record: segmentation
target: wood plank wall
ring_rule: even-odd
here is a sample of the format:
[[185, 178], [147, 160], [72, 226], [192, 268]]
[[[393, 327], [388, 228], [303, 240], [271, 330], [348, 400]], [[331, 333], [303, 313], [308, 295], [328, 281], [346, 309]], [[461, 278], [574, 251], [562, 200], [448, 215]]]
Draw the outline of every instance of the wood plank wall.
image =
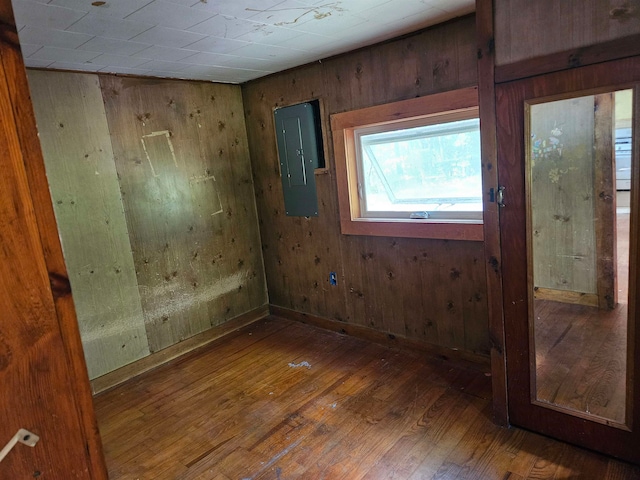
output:
[[[595, 295], [597, 290], [596, 241], [594, 222], [594, 206], [597, 196], [594, 192], [594, 95], [533, 105], [528, 108], [530, 123], [531, 147], [529, 163], [530, 169], [531, 235], [533, 275], [534, 287], [559, 291], [557, 299], [562, 301], [562, 292], [572, 292]], [[558, 143], [556, 150], [552, 146], [554, 141]]]
[[136, 79], [102, 75], [31, 71], [30, 79], [47, 169], [78, 312], [91, 379], [264, 305], [267, 300], [255, 201], [240, 88], [236, 86], [183, 81]]
[[86, 356], [87, 367], [92, 377], [105, 373], [149, 354], [140, 299], [111, 143], [99, 82], [98, 75], [37, 71], [29, 71], [28, 76], [34, 108], [36, 113], [49, 184], [63, 246]]
[[[257, 199], [270, 304], [441, 346], [455, 348], [482, 355], [488, 355], [487, 299], [483, 246], [480, 242], [432, 240], [381, 237], [347, 236], [340, 233], [336, 184], [329, 119], [330, 114], [476, 85], [477, 79], [475, 17], [468, 16], [401, 39], [361, 50], [247, 83], [242, 89]], [[321, 102], [327, 170], [316, 173], [319, 204], [319, 217], [285, 217], [273, 122], [273, 108], [318, 98]], [[329, 272], [338, 273], [337, 286], [329, 285]]]
[[[567, 0], [563, 1], [551, 0], [496, 0], [494, 4], [495, 18], [495, 33], [496, 65], [505, 65], [559, 52], [567, 51], [611, 41], [640, 33], [640, 11], [637, 2], [628, 2], [605, 0]], [[579, 54], [573, 60], [579, 62]]]

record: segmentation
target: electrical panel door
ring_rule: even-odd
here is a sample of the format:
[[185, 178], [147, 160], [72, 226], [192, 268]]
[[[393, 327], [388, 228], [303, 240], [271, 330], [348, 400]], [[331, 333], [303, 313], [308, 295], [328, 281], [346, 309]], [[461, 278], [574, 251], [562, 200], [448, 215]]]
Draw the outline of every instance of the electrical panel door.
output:
[[318, 208], [314, 170], [319, 167], [323, 158], [321, 147], [321, 138], [319, 134], [317, 108], [312, 102], [309, 102], [276, 109], [274, 113], [275, 124], [286, 215], [291, 216], [318, 216]]

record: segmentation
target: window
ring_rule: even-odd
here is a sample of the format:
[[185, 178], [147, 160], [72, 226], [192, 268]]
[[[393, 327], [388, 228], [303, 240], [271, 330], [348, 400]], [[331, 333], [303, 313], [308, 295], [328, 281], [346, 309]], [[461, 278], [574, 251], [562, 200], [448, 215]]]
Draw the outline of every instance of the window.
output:
[[480, 150], [480, 138], [476, 88], [468, 88], [334, 115], [331, 117], [334, 140], [342, 233], [349, 234], [482, 240], [482, 184]]

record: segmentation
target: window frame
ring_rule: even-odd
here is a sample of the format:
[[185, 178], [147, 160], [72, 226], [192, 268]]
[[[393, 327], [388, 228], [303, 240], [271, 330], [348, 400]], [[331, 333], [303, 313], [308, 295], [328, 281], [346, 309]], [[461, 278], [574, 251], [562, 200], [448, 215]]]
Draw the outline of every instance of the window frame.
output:
[[410, 99], [331, 115], [331, 121], [338, 192], [338, 197], [341, 231], [344, 235], [359, 235], [449, 239], [477, 241], [483, 241], [483, 219], [449, 219], [370, 218], [360, 216], [360, 198], [358, 190], [358, 182], [356, 130], [381, 125], [424, 119], [431, 120], [441, 116], [478, 108], [478, 87], [469, 87]]

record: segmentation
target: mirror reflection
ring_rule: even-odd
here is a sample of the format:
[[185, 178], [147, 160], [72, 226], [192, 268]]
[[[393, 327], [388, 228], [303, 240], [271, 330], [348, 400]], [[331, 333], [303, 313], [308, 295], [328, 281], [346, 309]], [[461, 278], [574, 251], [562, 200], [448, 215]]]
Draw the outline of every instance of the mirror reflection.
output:
[[628, 286], [632, 104], [632, 89], [527, 105], [527, 161], [529, 282], [532, 290], [530, 309], [530, 326], [533, 330], [532, 389], [535, 401], [614, 423], [624, 424], [626, 417]]

